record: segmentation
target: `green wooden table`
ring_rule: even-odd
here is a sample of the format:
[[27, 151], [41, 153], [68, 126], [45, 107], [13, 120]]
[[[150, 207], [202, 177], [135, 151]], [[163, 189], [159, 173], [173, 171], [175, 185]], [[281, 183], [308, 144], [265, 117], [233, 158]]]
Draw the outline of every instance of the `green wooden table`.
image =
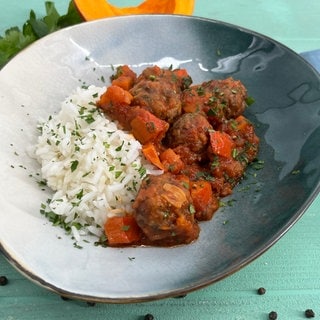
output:
[[[98, 304], [92, 305], [80, 301], [63, 300], [57, 295], [31, 282], [14, 269], [0, 253], [0, 275], [6, 276], [10, 282], [5, 286], [0, 286], [0, 320], [24, 320], [39, 319], [44, 320], [75, 319], [79, 320], [88, 319], [123, 319], [142, 320], [146, 314], [152, 314], [156, 320], [193, 319], [232, 319], [236, 320], [267, 319], [270, 311], [276, 311], [280, 320], [306, 319], [305, 309], [313, 309], [316, 318], [320, 318], [320, 235], [319, 231], [320, 221], [320, 196], [318, 196], [306, 213], [280, 241], [258, 259], [235, 274], [215, 284], [184, 297], [137, 304], [119, 305]], [[316, 0], [271, 0], [267, 1], [257, 0], [225, 0], [221, 1], [197, 0], [194, 15], [217, 19], [239, 25], [267, 35], [281, 42], [299, 53], [320, 48], [320, 2]], [[40, 16], [44, 14], [44, 0], [0, 0], [0, 35], [9, 27], [22, 24], [28, 17], [31, 8]], [[56, 0], [55, 4], [60, 13], [66, 13], [69, 0]], [[138, 4], [137, 0], [113, 0], [112, 3], [117, 5]], [[264, 287], [267, 292], [263, 295], [257, 294], [258, 287]]]

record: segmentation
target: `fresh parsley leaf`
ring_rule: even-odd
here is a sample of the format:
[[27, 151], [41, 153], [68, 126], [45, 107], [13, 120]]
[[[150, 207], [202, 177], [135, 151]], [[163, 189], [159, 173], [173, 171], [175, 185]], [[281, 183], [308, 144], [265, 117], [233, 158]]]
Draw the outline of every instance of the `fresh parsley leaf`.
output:
[[0, 69], [15, 55], [24, 48], [36, 40], [36, 36], [32, 33], [30, 33], [26, 30], [25, 32], [26, 27], [22, 32], [18, 27], [12, 27], [6, 31], [4, 37], [0, 37]]
[[83, 21], [74, 4], [73, 1], [70, 1], [67, 13], [63, 15], [60, 15], [55, 8], [54, 2], [46, 1], [45, 4], [46, 14], [43, 18], [38, 18], [33, 10], [30, 11], [29, 19], [24, 24], [22, 28], [15, 26], [6, 30], [4, 35], [0, 37], [0, 69], [12, 58], [19, 52], [26, 47], [37, 40], [53, 32], [61, 29], [65, 27], [77, 24]]
[[67, 13], [59, 17], [57, 24], [58, 24], [60, 28], [62, 28], [74, 25], [83, 22], [83, 18], [82, 18], [74, 4], [75, 3], [71, 0], [69, 4], [68, 10]]
[[249, 96], [246, 98], [246, 102], [247, 106], [251, 106], [255, 101], [255, 99], [253, 97]]

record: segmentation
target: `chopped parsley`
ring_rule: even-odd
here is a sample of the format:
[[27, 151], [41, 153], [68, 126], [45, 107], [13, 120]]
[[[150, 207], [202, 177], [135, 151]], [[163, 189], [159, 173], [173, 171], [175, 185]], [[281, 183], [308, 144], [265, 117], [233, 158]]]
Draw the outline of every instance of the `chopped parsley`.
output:
[[71, 172], [73, 172], [77, 169], [79, 162], [78, 160], [75, 160], [71, 162], [71, 166], [70, 169], [71, 167]]
[[63, 15], [59, 14], [56, 9], [54, 3], [50, 1], [46, 1], [45, 4], [46, 15], [42, 18], [38, 18], [33, 10], [30, 11], [29, 17], [25, 23], [24, 23], [22, 28], [15, 26], [7, 29], [2, 37], [0, 35], [0, 69], [12, 58], [19, 52], [26, 47], [37, 40], [53, 32], [68, 26], [71, 26], [79, 23], [83, 21], [74, 4], [73, 1], [70, 1], [67, 13]]
[[255, 99], [254, 98], [249, 96], [249, 97], [246, 98], [246, 102], [247, 106], [251, 106], [255, 101]]
[[251, 163], [251, 167], [256, 170], [260, 170], [264, 168], [264, 161], [262, 160], [258, 160], [258, 159], [256, 160]]
[[115, 178], [117, 179], [121, 176], [122, 172], [123, 171], [115, 171]]
[[139, 173], [141, 178], [142, 177], [146, 174], [146, 167], [145, 169], [142, 165], [138, 170]]
[[204, 88], [201, 86], [199, 86], [196, 91], [197, 91], [198, 96], [203, 96], [205, 93]]
[[123, 225], [121, 228], [122, 231], [128, 231], [130, 229], [130, 225]]
[[122, 150], [124, 143], [124, 141], [122, 141], [121, 145], [116, 148], [115, 150], [118, 152]]

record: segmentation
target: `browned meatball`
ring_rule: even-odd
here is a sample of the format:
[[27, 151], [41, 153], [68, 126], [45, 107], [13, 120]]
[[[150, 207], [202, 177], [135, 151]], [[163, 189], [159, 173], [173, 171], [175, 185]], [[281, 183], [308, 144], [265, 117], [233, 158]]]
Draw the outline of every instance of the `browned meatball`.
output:
[[194, 217], [192, 200], [189, 189], [189, 179], [185, 176], [175, 175], [166, 173], [158, 176], [148, 176], [143, 182], [133, 205], [135, 218], [139, 226], [147, 238], [151, 241], [153, 245], [170, 246], [182, 244], [187, 244], [198, 238], [199, 232], [199, 227]]
[[133, 105], [137, 105], [148, 110], [159, 118], [170, 123], [178, 116], [181, 114], [181, 99], [180, 95], [185, 83], [182, 78], [177, 75], [174, 70], [164, 69], [154, 66], [145, 69], [138, 78], [130, 92], [133, 96]]
[[205, 155], [209, 140], [208, 130], [212, 130], [212, 126], [210, 124], [207, 120], [205, 116], [199, 113], [185, 113], [178, 118], [174, 123], [168, 133], [166, 137], [166, 142], [170, 148], [172, 148], [181, 156], [182, 160], [186, 163], [193, 163], [196, 161], [201, 161]]
[[211, 168], [211, 174], [214, 178], [211, 183], [213, 190], [217, 193], [222, 197], [226, 196], [232, 193], [232, 190], [242, 177], [245, 167], [242, 163], [232, 158], [229, 159], [227, 158], [216, 156], [214, 162], [217, 164]]
[[210, 122], [213, 126], [221, 124], [226, 119], [234, 118], [243, 113], [246, 106], [247, 91], [243, 84], [239, 81], [231, 78], [220, 80], [213, 80], [205, 82], [200, 85], [193, 86], [183, 92], [182, 99], [182, 104], [184, 112], [202, 112], [208, 116]]
[[205, 116], [199, 113], [185, 113], [177, 119], [172, 126], [168, 133], [167, 137], [167, 141], [171, 149], [180, 145], [184, 145], [188, 147], [191, 151], [196, 152], [200, 152], [204, 150], [207, 146], [209, 138], [208, 131], [213, 129], [207, 120]]

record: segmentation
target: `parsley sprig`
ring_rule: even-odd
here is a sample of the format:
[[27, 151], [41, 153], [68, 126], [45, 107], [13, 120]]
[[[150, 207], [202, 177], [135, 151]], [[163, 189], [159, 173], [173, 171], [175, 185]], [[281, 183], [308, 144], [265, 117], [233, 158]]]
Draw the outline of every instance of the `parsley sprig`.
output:
[[4, 35], [0, 37], [0, 69], [13, 57], [24, 48], [39, 39], [53, 32], [61, 29], [65, 27], [77, 24], [83, 21], [72, 1], [70, 1], [67, 13], [61, 16], [56, 9], [54, 3], [50, 1], [46, 1], [45, 4], [46, 15], [42, 18], [38, 18], [33, 10], [30, 11], [29, 19], [24, 23], [22, 28], [15, 26], [6, 30]]

